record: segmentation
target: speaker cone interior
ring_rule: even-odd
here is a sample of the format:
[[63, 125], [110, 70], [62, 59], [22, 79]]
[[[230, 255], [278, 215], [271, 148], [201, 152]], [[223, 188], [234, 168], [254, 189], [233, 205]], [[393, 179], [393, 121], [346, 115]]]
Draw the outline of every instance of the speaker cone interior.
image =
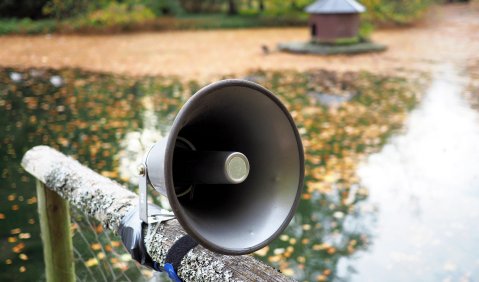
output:
[[270, 92], [257, 84], [242, 80], [225, 80], [210, 85], [200, 90], [186, 103], [177, 116], [168, 137], [152, 149], [147, 158], [149, 180], [155, 189], [166, 194], [177, 219], [187, 232], [204, 246], [214, 251], [225, 254], [243, 254], [255, 251], [265, 246], [283, 231], [293, 216], [301, 195], [304, 173], [304, 161], [303, 150], [299, 134], [292, 118], [282, 103]]

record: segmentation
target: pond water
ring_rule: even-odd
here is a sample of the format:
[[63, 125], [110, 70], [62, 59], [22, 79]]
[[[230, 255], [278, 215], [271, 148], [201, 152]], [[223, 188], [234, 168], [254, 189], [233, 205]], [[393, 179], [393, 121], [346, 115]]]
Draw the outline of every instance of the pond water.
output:
[[[358, 172], [362, 184], [369, 189], [368, 204], [372, 204], [377, 211], [377, 221], [372, 230], [373, 238], [372, 245], [367, 252], [351, 259], [345, 259], [340, 262], [341, 275], [352, 277], [351, 281], [449, 281], [477, 281], [479, 277], [479, 223], [479, 160], [479, 116], [461, 96], [467, 85], [452, 66], [444, 66], [435, 76], [433, 82], [419, 107], [411, 113], [404, 134], [393, 138], [380, 152], [372, 155], [359, 168]], [[356, 270], [356, 274], [347, 271], [348, 267]]]
[[[304, 73], [292, 72], [255, 72], [248, 76], [276, 93], [292, 113], [303, 139], [306, 153], [306, 184], [298, 212], [288, 228], [278, 239], [254, 255], [290, 276], [302, 281], [361, 280], [386, 280], [422, 277], [420, 271], [440, 269], [429, 280], [464, 277], [477, 278], [477, 264], [473, 257], [477, 247], [477, 225], [466, 224], [477, 219], [474, 185], [477, 149], [472, 146], [476, 143], [475, 115], [459, 97], [461, 89], [444, 82], [435, 82], [428, 92], [442, 91], [439, 100], [429, 93], [407, 121], [408, 114], [420, 101], [428, 81], [420, 74], [409, 79], [377, 76], [366, 73], [336, 73], [318, 70]], [[74, 157], [87, 166], [136, 190], [136, 164], [147, 146], [165, 136], [179, 108], [201, 85], [196, 81], [182, 81], [173, 77], [131, 77], [83, 72], [78, 70], [0, 69], [0, 152], [0, 240], [0, 281], [44, 281], [41, 242], [39, 233], [34, 182], [19, 166], [22, 154], [34, 145], [46, 144]], [[78, 279], [84, 281], [143, 280], [147, 274], [130, 261], [114, 235], [102, 231], [101, 226], [74, 210], [73, 225]], [[329, 107], [308, 93], [325, 93], [348, 98]], [[159, 196], [155, 199], [159, 205], [167, 205]]]

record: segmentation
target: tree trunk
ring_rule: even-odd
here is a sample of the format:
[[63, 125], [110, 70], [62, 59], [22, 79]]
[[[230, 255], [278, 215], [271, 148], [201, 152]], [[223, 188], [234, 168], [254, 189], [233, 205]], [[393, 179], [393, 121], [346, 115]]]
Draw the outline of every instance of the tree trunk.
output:
[[264, 12], [265, 8], [264, 0], [259, 0], [259, 10], [260, 12]]
[[228, 14], [231, 15], [237, 15], [238, 13], [236, 2], [235, 0], [228, 0]]

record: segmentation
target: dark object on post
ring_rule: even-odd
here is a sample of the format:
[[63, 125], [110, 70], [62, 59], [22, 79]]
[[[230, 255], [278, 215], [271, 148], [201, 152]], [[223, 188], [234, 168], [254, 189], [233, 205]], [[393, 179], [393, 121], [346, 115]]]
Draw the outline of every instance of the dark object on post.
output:
[[[130, 254], [132, 258], [142, 265], [143, 265], [156, 270], [159, 271], [161, 270], [155, 268], [154, 262], [150, 256], [147, 252], [144, 240], [143, 227], [143, 223], [139, 217], [139, 208], [140, 207], [136, 206], [129, 211], [123, 218], [119, 225], [118, 232], [121, 238], [123, 244], [127, 250]], [[154, 206], [150, 206], [150, 210], [160, 210]]]
[[312, 41], [315, 41], [321, 43], [334, 43], [339, 39], [355, 38], [358, 36], [360, 21], [359, 14], [365, 11], [365, 7], [354, 0], [318, 0], [306, 8], [305, 11], [310, 14], [309, 23]]
[[[118, 232], [126, 249], [130, 254], [132, 258], [142, 265], [161, 272], [165, 271], [174, 282], [181, 281], [177, 274], [178, 269], [182, 260], [187, 253], [198, 245], [198, 243], [188, 235], [186, 235], [177, 240], [169, 250], [166, 256], [165, 264], [163, 265], [153, 260], [147, 251], [145, 241], [145, 235], [144, 230], [146, 224], [140, 219], [139, 212], [139, 206], [134, 206], [123, 218], [119, 225]], [[175, 218], [169, 213], [151, 204], [149, 207], [150, 212], [158, 218], [155, 219], [159, 222], [163, 222]]]
[[176, 118], [168, 137], [152, 146], [145, 157], [143, 166], [140, 170], [140, 216], [144, 222], [148, 222], [146, 187], [148, 183], [161, 193], [167, 196], [176, 217], [188, 234], [205, 247], [218, 253], [239, 255], [253, 252], [267, 245], [284, 230], [293, 216], [301, 195], [304, 175], [304, 155], [301, 140], [292, 118], [282, 103], [268, 90], [254, 83], [243, 80], [224, 80], [210, 85], [198, 91], [183, 107]]

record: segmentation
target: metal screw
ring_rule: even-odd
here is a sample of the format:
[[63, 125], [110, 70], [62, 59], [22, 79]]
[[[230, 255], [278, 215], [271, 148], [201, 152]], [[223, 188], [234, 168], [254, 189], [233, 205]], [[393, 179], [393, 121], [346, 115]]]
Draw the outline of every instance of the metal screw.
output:
[[143, 164], [139, 166], [138, 169], [138, 175], [143, 176], [144, 176], [146, 172], [146, 168]]

